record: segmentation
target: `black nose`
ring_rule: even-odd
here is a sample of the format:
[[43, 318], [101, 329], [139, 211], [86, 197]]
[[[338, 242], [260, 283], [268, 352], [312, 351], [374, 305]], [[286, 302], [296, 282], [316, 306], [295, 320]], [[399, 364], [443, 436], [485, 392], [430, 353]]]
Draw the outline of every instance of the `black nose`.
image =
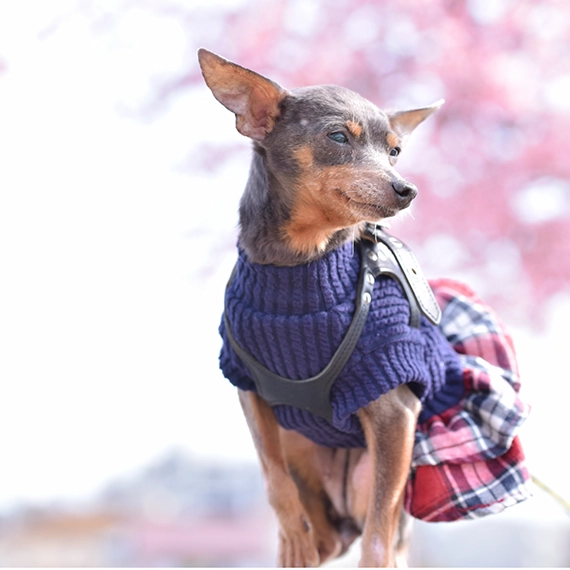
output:
[[418, 195], [418, 191], [416, 186], [404, 180], [397, 180], [392, 182], [392, 187], [397, 195], [409, 202], [410, 202]]

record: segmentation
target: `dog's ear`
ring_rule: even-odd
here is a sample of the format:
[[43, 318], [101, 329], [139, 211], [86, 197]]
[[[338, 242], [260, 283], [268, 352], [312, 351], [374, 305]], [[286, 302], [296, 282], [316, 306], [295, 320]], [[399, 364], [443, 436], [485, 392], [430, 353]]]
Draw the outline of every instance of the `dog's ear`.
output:
[[252, 71], [231, 62], [207, 50], [201, 48], [198, 52], [199, 63], [206, 83], [218, 101], [236, 115], [236, 128], [242, 134], [260, 142], [273, 129], [276, 119], [280, 112], [280, 103], [288, 92], [272, 81]]
[[397, 135], [401, 143], [405, 142], [406, 139], [418, 125], [434, 113], [442, 106], [445, 101], [442, 99], [427, 107], [405, 111], [397, 111], [388, 114], [391, 128]]

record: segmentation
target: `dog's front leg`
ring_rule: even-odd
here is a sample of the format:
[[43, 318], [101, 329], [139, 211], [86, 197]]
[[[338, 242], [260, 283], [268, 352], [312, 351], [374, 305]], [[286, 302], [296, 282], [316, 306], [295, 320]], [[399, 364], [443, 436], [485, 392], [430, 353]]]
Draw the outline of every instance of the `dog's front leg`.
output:
[[395, 546], [406, 483], [409, 473], [417, 419], [421, 406], [420, 402], [406, 386], [401, 386], [380, 397], [358, 413], [364, 430], [371, 459], [372, 477], [372, 486], [363, 533], [360, 567], [391, 567], [396, 565]]
[[319, 558], [309, 518], [302, 505], [297, 488], [289, 472], [279, 437], [279, 427], [272, 409], [267, 403], [256, 394], [239, 390], [240, 401], [259, 457], [266, 485], [268, 499], [278, 518], [279, 534], [278, 565], [284, 567], [305, 567], [318, 566]]

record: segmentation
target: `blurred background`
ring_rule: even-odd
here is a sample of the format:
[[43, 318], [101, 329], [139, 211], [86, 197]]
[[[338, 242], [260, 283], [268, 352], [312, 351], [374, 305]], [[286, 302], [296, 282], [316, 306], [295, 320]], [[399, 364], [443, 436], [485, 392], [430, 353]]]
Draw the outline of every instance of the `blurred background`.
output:
[[[520, 359], [524, 398], [534, 409], [521, 434], [531, 472], [564, 497], [570, 495], [568, 324], [570, 320], [570, 5], [564, 0], [273, 0], [65, 0], [0, 2], [0, 566], [265, 566], [274, 564], [276, 533], [274, 518], [266, 505], [255, 454], [232, 387], [218, 371], [218, 327], [225, 283], [234, 262], [238, 200], [247, 176], [251, 143], [234, 130], [234, 119], [205, 89], [195, 57], [201, 45], [290, 87], [333, 82], [358, 91], [382, 107], [408, 109], [446, 98], [443, 109], [417, 130], [399, 162], [399, 171], [421, 189], [411, 214], [392, 223], [392, 231], [410, 243], [429, 277], [448, 276], [466, 281], [497, 308], [514, 336]], [[534, 499], [503, 514], [471, 523], [416, 524], [410, 563], [417, 566], [570, 566], [570, 517], [554, 499], [536, 487]], [[340, 564], [351, 565], [358, 559], [353, 551]]]

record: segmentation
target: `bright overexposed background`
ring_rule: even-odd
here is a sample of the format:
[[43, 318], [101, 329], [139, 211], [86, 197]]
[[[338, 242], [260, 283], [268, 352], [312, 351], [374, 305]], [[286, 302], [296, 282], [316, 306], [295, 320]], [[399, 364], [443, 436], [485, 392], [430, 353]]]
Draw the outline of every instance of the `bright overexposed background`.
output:
[[[255, 461], [255, 454], [233, 389], [216, 367], [220, 341], [217, 333], [225, 282], [234, 263], [238, 200], [248, 172], [249, 142], [235, 131], [233, 118], [199, 82], [195, 51], [201, 44], [219, 52], [219, 20], [212, 16], [211, 27], [187, 25], [206, 9], [230, 17], [256, 2], [115, 2], [67, 0], [0, 2], [0, 463], [0, 513], [24, 505], [44, 505], [54, 501], [80, 501], [94, 495], [115, 479], [133, 474], [165, 454], [182, 452], [204, 460]], [[570, 382], [567, 327], [570, 320], [570, 288], [560, 287], [541, 302], [537, 315], [524, 320], [509, 308], [507, 315], [520, 357], [524, 397], [534, 409], [522, 435], [531, 471], [562, 494], [569, 494], [570, 457], [568, 453]], [[520, 265], [519, 254], [509, 245], [487, 258], [488, 273], [457, 267], [463, 246], [443, 234], [417, 245], [416, 253], [429, 268], [472, 280], [482, 288]], [[543, 194], [531, 190], [513, 201], [525, 223], [538, 223], [561, 215], [568, 223], [569, 182], [557, 180]], [[305, 43], [323, 9], [322, 2], [280, 2], [291, 38], [286, 50], [292, 61], [306, 56]], [[546, 103], [564, 115], [569, 111], [570, 85], [566, 71], [552, 85]], [[490, 2], [468, 3], [480, 27], [504, 16], [512, 3], [501, 1], [502, 13]], [[354, 50], [377, 39], [361, 17], [344, 39]], [[559, 520], [560, 508], [543, 495], [525, 516]], [[401, 164], [404, 172], [421, 153], [421, 135]], [[425, 97], [439, 98], [442, 87], [430, 81]], [[406, 23], [390, 42], [405, 41]], [[401, 224], [423, 224], [419, 213]], [[244, 33], [245, 43], [255, 29], [254, 22]], [[559, 256], [559, 265], [568, 266], [568, 256]], [[453, 165], [453, 152], [445, 158]]]
[[1, 265], [0, 329], [2, 396], [0, 400], [0, 506], [19, 500], [41, 500], [56, 496], [78, 496], [94, 490], [111, 477], [150, 461], [165, 449], [179, 447], [205, 455], [240, 456], [251, 451], [233, 390], [217, 375], [218, 325], [222, 307], [222, 292], [234, 259], [217, 244], [235, 230], [237, 200], [247, 172], [248, 147], [221, 172], [190, 175], [184, 163], [209, 138], [235, 138], [232, 123], [202, 88], [177, 99], [157, 120], [129, 118], [129, 105], [140, 105], [151, 73], [167, 73], [186, 63], [184, 29], [174, 20], [153, 22], [142, 10], [125, 19], [113, 42], [93, 35], [90, 19], [83, 14], [68, 16], [52, 34], [49, 28], [57, 14], [70, 6], [71, 2], [0, 3], [0, 52], [8, 68], [0, 78], [0, 205]]

